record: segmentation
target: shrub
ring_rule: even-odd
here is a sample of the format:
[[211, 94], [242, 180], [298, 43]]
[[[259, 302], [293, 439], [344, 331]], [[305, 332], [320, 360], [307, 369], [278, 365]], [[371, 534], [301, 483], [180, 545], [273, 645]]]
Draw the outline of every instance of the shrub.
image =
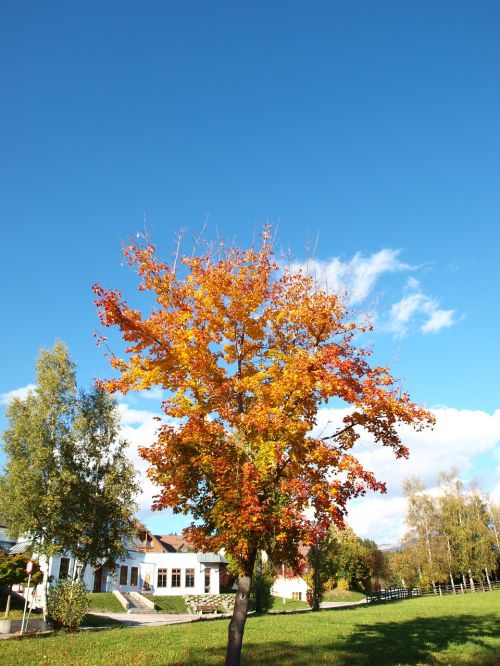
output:
[[87, 596], [87, 591], [84, 585], [78, 581], [63, 580], [58, 582], [55, 586], [50, 587], [48, 595], [48, 606], [49, 618], [52, 624], [57, 628], [63, 628], [70, 632], [74, 632], [81, 623], [89, 608], [90, 603]]
[[341, 591], [348, 591], [349, 589], [349, 582], [345, 579], [342, 578], [338, 580], [337, 584], [337, 588]]
[[264, 613], [272, 608], [274, 600], [272, 596], [271, 591], [274, 581], [275, 570], [273, 565], [268, 561], [263, 561], [262, 554], [259, 550], [256, 560], [250, 593], [249, 606], [250, 610], [254, 610], [258, 613]]

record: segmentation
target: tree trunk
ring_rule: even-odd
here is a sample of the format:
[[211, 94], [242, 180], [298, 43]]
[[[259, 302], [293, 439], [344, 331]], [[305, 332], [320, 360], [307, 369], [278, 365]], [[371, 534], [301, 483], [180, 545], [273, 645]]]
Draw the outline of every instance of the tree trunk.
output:
[[9, 615], [11, 603], [12, 594], [12, 590], [13, 589], [9, 588], [9, 592], [6, 603], [6, 607], [4, 616], [6, 619]]
[[256, 555], [256, 550], [251, 551], [243, 572], [238, 577], [238, 587], [233, 614], [228, 631], [228, 639], [225, 666], [239, 666], [240, 662], [243, 637], [249, 603], [249, 597], [253, 571]]
[[50, 558], [47, 557], [45, 568], [43, 572], [42, 589], [42, 599], [41, 597], [43, 618], [46, 623], [48, 620], [48, 578], [49, 564]]
[[453, 590], [453, 594], [456, 594], [455, 586], [453, 577], [451, 571], [449, 573], [452, 589]]
[[492, 591], [492, 588], [487, 568], [485, 568], [485, 570], [486, 578], [489, 590], [490, 591]]

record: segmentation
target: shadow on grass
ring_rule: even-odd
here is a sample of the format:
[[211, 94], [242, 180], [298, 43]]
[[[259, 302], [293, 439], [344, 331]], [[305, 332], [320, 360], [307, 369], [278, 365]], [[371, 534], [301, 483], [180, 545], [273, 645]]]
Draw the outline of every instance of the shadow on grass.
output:
[[[329, 664], [333, 666], [410, 666], [418, 664], [451, 664], [477, 666], [497, 666], [500, 662], [500, 645], [492, 646], [487, 640], [500, 638], [500, 628], [496, 618], [461, 615], [436, 618], [417, 618], [407, 621], [357, 625], [355, 632], [343, 638], [329, 640], [327, 634], [303, 644], [303, 637], [298, 637], [297, 642], [271, 641], [260, 643], [244, 641], [242, 656], [242, 666], [317, 666]], [[225, 650], [221, 648], [210, 648], [203, 651], [191, 650], [188, 659], [177, 661], [175, 666], [203, 666], [223, 662]]]

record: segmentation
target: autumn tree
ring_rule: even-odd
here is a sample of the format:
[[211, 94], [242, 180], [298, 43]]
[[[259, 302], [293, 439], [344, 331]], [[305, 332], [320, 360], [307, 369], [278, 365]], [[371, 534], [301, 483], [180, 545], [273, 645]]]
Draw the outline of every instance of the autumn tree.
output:
[[[161, 488], [153, 506], [192, 515], [194, 521], [186, 531], [197, 548], [215, 551], [223, 548], [239, 562], [238, 593], [229, 631], [226, 664], [239, 664], [252, 573], [258, 549], [264, 550], [273, 561], [298, 566], [300, 542], [311, 545], [326, 534], [332, 522], [342, 526], [348, 500], [371, 490], [385, 489], [350, 451], [363, 430], [400, 457], [408, 454], [397, 429], [399, 422], [420, 429], [432, 423], [432, 415], [412, 402], [385, 367], [369, 364], [369, 351], [356, 345], [366, 328], [348, 313], [341, 295], [325, 292], [306, 272], [281, 269], [273, 258], [269, 229], [265, 229], [260, 246], [244, 250], [220, 243], [166, 264], [158, 258], [153, 245], [132, 243], [123, 253], [139, 277], [139, 290], [153, 296], [144, 301], [144, 313], [129, 306], [118, 291], [94, 285], [101, 322], [106, 327], [117, 326], [127, 345], [125, 354], [111, 352], [110, 363], [119, 376], [101, 383], [107, 390], [125, 392], [160, 386], [168, 392], [162, 407], [169, 420], [159, 428], [157, 440], [141, 453], [150, 464], [149, 477]], [[336, 398], [353, 407], [337, 432], [321, 437], [313, 435], [318, 407]]]
[[[65, 346], [58, 341], [51, 350], [42, 349], [38, 358], [35, 390], [23, 399], [14, 399], [7, 407], [8, 428], [3, 433], [6, 461], [4, 474], [0, 479], [0, 508], [6, 522], [8, 533], [15, 539], [22, 536], [27, 539], [32, 552], [46, 559], [70, 550], [80, 563], [80, 572], [89, 564], [113, 560], [125, 550], [124, 539], [136, 532], [133, 520], [134, 500], [137, 490], [133, 468], [125, 453], [126, 443], [119, 440], [117, 411], [114, 400], [99, 388], [78, 394], [75, 367]], [[45, 566], [42, 597], [45, 615], [47, 615], [47, 592], [48, 572]]]

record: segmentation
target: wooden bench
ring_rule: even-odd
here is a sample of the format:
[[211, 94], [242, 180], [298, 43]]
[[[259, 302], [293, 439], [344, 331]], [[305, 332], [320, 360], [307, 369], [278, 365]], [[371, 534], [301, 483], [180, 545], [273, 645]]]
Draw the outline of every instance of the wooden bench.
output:
[[198, 604], [197, 609], [200, 614], [203, 614], [203, 612], [207, 612], [216, 613], [218, 612], [218, 607], [215, 605], [207, 604], [203, 604], [205, 605], [199, 605]]

